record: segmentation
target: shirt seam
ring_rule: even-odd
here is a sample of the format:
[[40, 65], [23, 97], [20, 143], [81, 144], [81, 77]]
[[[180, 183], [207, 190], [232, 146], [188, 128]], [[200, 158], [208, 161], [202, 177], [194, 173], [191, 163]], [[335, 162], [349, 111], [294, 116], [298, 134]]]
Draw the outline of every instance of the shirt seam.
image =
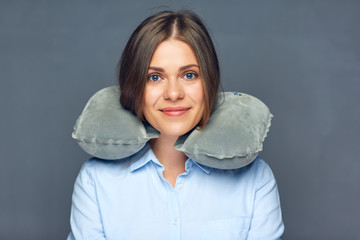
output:
[[94, 179], [96, 176], [95, 160], [94, 160], [89, 163], [91, 163], [90, 168], [91, 173], [89, 173], [89, 176], [91, 180], [94, 187], [95, 197], [97, 206], [100, 219], [100, 221], [102, 229], [103, 234], [105, 238], [106, 238], [104, 226], [103, 221], [103, 215], [102, 215], [100, 207], [98, 198], [98, 194], [97, 185]]
[[259, 164], [256, 157], [256, 159], [253, 162], [253, 164], [256, 164], [255, 169], [255, 188], [253, 192], [253, 195], [252, 208], [250, 222], [248, 231], [250, 231], [254, 217], [255, 205], [256, 198], [256, 194], [259, 188], [258, 189], [259, 181]]

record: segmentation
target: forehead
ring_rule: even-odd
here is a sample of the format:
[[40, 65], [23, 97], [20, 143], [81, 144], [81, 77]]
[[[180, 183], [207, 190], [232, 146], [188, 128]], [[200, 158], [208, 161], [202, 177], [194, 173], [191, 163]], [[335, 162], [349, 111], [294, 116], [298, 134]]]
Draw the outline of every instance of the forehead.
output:
[[167, 67], [182, 66], [191, 64], [198, 65], [198, 62], [195, 54], [192, 48], [186, 43], [182, 41], [174, 39], [169, 39], [160, 43], [156, 48], [150, 62], [150, 67]]

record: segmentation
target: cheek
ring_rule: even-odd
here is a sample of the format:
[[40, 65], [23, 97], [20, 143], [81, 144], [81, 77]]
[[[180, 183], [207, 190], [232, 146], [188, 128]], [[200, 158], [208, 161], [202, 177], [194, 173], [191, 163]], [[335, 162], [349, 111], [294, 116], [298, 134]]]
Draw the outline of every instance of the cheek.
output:
[[194, 103], [203, 105], [205, 103], [204, 90], [202, 84], [203, 83], [199, 83], [194, 86], [191, 86], [188, 90], [188, 94]]
[[145, 87], [142, 108], [143, 113], [148, 112], [154, 107], [161, 94], [159, 90], [159, 89], [156, 88], [148, 85]]

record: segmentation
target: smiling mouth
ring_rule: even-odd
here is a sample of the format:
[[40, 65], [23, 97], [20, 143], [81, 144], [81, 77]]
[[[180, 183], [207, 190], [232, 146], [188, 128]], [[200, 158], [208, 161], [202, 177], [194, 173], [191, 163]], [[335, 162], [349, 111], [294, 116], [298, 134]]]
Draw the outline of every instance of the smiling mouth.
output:
[[183, 115], [191, 108], [187, 107], [167, 107], [165, 108], [161, 108], [160, 111], [166, 115], [172, 117], [178, 117]]

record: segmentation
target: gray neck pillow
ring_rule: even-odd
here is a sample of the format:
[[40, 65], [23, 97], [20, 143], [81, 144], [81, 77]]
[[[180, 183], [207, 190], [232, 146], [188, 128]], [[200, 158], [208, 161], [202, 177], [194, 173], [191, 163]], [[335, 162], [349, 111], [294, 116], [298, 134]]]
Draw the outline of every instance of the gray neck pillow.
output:
[[[219, 94], [219, 100], [206, 125], [202, 130], [197, 128], [184, 135], [179, 137], [175, 145], [176, 149], [185, 153], [188, 157], [201, 164], [209, 167], [221, 169], [236, 169], [251, 163], [262, 149], [262, 145], [271, 124], [272, 115], [266, 105], [256, 98], [242, 93], [225, 92]], [[119, 87], [114, 86], [101, 89], [91, 97], [77, 121], [72, 136], [79, 144], [83, 150], [89, 154], [99, 158], [108, 160], [121, 159], [133, 155], [143, 148], [148, 141], [159, 136], [159, 132], [150, 125], [141, 121], [132, 113], [122, 108], [119, 102], [120, 92]]]

